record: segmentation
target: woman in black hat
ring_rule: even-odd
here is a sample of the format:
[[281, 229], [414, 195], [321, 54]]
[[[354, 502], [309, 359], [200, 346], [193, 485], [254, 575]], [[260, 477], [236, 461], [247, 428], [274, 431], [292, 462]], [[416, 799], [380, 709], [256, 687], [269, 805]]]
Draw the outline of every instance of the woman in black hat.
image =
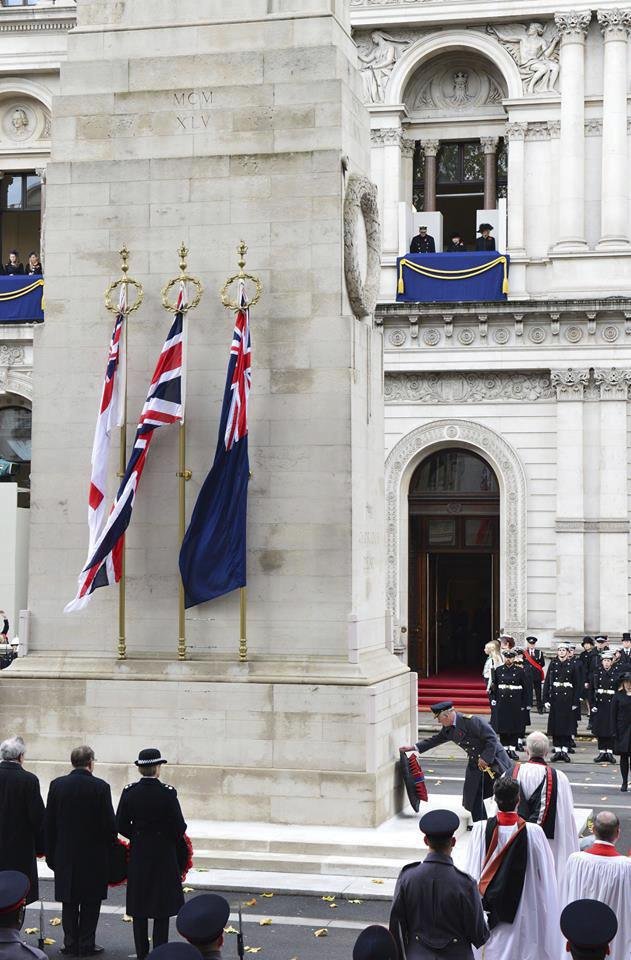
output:
[[494, 238], [490, 236], [490, 232], [493, 230], [493, 226], [488, 223], [481, 223], [477, 231], [482, 235], [476, 239], [476, 251], [494, 251], [496, 247]]
[[629, 770], [631, 754], [631, 672], [627, 671], [620, 678], [620, 686], [613, 698], [611, 709], [612, 723], [615, 734], [615, 752], [620, 755], [620, 769], [622, 781], [621, 792], [628, 792], [628, 786]]
[[177, 856], [178, 842], [182, 841], [186, 828], [175, 788], [159, 781], [160, 766], [167, 762], [156, 748], [148, 748], [140, 751], [136, 764], [141, 775], [140, 780], [125, 787], [121, 795], [116, 817], [118, 832], [130, 840], [126, 905], [126, 912], [133, 917], [133, 929], [137, 958], [143, 960], [149, 952], [148, 922], [151, 917], [154, 921], [152, 943], [154, 948], [168, 941], [169, 918], [177, 914], [184, 901], [180, 868]]

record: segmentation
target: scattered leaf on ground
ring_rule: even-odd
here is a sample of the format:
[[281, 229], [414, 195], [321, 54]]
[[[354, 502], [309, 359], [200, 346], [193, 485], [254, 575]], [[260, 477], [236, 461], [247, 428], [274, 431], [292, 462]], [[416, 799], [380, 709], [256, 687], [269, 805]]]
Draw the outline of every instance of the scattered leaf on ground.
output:
[[259, 946], [255, 947], [251, 946], [246, 946], [245, 948], [245, 952], [247, 953], [251, 953], [255, 954], [259, 952], [262, 948]]
[[273, 892], [263, 892], [261, 895], [262, 897], [267, 898], [271, 898], [275, 895], [274, 894]]
[[428, 769], [428, 771], [426, 772], [433, 774], [435, 772], [434, 769]]
[[337, 909], [337, 904], [335, 903], [329, 903], [328, 905], [330, 909]]
[[209, 872], [209, 868], [205, 867], [197, 867], [194, 869], [198, 872]]
[[314, 932], [314, 936], [317, 938], [324, 937], [328, 935], [328, 932], [326, 928], [321, 928], [315, 931]]
[[251, 899], [244, 902], [243, 906], [247, 907], [251, 907], [256, 905], [257, 901], [256, 898], [251, 898]]
[[48, 946], [56, 944], [56, 940], [52, 938], [46, 937], [48, 938], [44, 938], [43, 943]]
[[272, 921], [273, 922], [271, 918], [264, 918], [259, 921], [259, 925], [261, 926], [272, 925]]
[[186, 886], [183, 887], [183, 892], [186, 893], [188, 893], [193, 892], [194, 888]]
[[361, 904], [364, 902], [360, 899], [349, 899], [347, 902], [350, 904]]
[[380, 885], [384, 883], [384, 880], [382, 879], [373, 879], [370, 881], [374, 884], [378, 884]]
[[334, 896], [327, 895], [322, 897], [323, 902], [334, 902], [336, 898], [335, 896]]
[[225, 928], [224, 929], [224, 933], [229, 934], [237, 934], [238, 930], [232, 926], [231, 925]]
[[133, 918], [125, 913], [121, 918], [123, 922], [127, 922], [128, 923], [132, 922]]
[[50, 921], [50, 925], [53, 926], [59, 926], [61, 923], [61, 918], [57, 917], [53, 917]]
[[601, 801], [605, 801], [609, 798], [607, 796], [603, 796], [599, 799], [601, 799]]
[[442, 785], [442, 780], [438, 779], [436, 782], [436, 786], [441, 785]]
[[39, 928], [35, 927], [30, 927], [25, 929], [25, 933], [28, 934], [35, 934], [39, 932]]

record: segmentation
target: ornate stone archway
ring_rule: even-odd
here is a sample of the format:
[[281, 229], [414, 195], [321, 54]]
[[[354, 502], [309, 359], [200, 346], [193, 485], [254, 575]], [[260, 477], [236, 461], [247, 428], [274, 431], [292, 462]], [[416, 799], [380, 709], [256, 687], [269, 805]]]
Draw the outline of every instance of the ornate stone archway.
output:
[[526, 479], [520, 459], [506, 440], [488, 427], [473, 421], [456, 419], [440, 419], [419, 427], [398, 441], [386, 460], [385, 481], [386, 507], [386, 603], [393, 622], [394, 648], [400, 650], [400, 628], [407, 625], [408, 583], [408, 490], [412, 474], [421, 460], [437, 449], [456, 446], [471, 450], [482, 456], [495, 471], [500, 488], [500, 619], [505, 631], [522, 639], [527, 627], [527, 546]]

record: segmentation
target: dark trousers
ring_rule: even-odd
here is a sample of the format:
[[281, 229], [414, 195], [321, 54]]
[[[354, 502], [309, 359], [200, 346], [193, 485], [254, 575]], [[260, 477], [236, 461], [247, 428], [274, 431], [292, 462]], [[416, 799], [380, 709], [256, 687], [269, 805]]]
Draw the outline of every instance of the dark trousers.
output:
[[602, 751], [608, 750], [612, 750], [614, 745], [614, 737], [598, 737], [598, 749]]
[[78, 954], [89, 953], [95, 948], [95, 935], [101, 907], [101, 900], [82, 903], [75, 903], [63, 902], [62, 907], [62, 923], [64, 934], [64, 944], [65, 948]]
[[502, 745], [506, 747], [516, 747], [518, 740], [521, 735], [518, 731], [512, 731], [508, 732], [503, 732], [499, 734], [499, 738]]
[[[146, 918], [133, 918], [133, 931], [136, 953], [138, 960], [144, 960], [150, 949], [148, 934], [148, 928], [149, 920]], [[163, 944], [168, 942], [169, 918], [153, 918], [153, 932], [151, 948], [154, 949]]]
[[538, 672], [533, 677], [533, 690], [536, 701], [538, 711], [541, 711], [542, 707], [542, 680]]
[[553, 746], [558, 748], [565, 747], [569, 747], [571, 740], [571, 735], [566, 736], [553, 736]]

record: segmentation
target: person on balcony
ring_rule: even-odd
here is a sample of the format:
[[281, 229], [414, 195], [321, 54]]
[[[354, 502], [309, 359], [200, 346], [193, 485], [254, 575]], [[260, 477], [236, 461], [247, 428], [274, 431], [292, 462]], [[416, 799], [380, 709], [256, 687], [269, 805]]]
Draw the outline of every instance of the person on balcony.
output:
[[466, 252], [466, 247], [460, 233], [458, 231], [451, 234], [449, 243], [446, 247], [444, 251], [449, 253]]
[[494, 251], [496, 248], [495, 239], [489, 235], [493, 228], [493, 226], [488, 223], [481, 223], [477, 231], [482, 235], [476, 239], [476, 251]]
[[413, 238], [410, 245], [410, 253], [416, 254], [435, 253], [435, 242], [433, 237], [427, 233], [427, 226], [420, 226], [419, 229], [418, 235]]
[[9, 260], [4, 268], [4, 273], [7, 275], [24, 275], [24, 267], [19, 258], [19, 253], [15, 248], [9, 252]]

